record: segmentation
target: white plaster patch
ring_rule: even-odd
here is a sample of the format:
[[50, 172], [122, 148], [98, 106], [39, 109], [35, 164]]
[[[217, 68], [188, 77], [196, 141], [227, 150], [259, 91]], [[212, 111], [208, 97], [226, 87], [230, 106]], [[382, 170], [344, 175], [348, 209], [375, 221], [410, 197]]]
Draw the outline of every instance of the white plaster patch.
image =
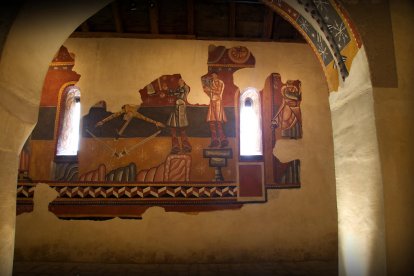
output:
[[349, 76], [338, 91], [330, 94], [330, 101], [334, 142], [335, 164], [337, 195], [340, 262], [340, 275], [367, 275], [372, 267], [384, 274], [386, 273], [384, 227], [383, 208], [383, 191], [376, 131], [374, 107], [371, 82], [365, 50], [362, 48], [357, 54], [353, 61]]

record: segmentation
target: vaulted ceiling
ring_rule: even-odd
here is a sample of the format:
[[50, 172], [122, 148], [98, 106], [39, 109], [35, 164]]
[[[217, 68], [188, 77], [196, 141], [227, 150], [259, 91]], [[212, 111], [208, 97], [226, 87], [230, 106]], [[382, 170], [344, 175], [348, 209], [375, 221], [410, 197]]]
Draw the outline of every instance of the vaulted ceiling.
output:
[[259, 0], [136, 0], [115, 0], [87, 20], [76, 29], [71, 37], [125, 37], [148, 38], [164, 38], [226, 40], [259, 41], [278, 41], [307, 43], [301, 34], [289, 23]]

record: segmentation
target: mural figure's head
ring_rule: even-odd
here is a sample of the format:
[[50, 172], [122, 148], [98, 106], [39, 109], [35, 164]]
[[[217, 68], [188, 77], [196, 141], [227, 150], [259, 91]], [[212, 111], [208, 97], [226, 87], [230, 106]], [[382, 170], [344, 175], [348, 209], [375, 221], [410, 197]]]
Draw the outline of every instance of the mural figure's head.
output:
[[213, 80], [217, 80], [218, 78], [218, 77], [217, 73], [212, 73], [211, 76]]
[[290, 91], [297, 91], [297, 87], [295, 85], [295, 81], [291, 80], [287, 80], [286, 85], [286, 89], [288, 89]]
[[179, 86], [181, 87], [185, 85], [185, 83], [183, 79], [181, 77], [178, 81]]

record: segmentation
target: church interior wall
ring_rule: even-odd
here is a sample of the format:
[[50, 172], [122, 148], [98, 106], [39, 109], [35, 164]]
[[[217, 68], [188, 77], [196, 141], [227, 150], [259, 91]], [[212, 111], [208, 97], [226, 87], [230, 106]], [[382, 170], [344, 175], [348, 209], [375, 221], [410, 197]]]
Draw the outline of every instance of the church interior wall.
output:
[[[411, 185], [410, 165], [413, 163], [410, 139], [413, 136], [412, 115], [412, 66], [407, 54], [412, 47], [412, 39], [410, 35], [412, 29], [412, 4], [409, 0], [389, 3], [393, 34], [389, 34], [384, 40], [393, 40], [396, 54], [396, 73], [398, 77], [398, 88], [395, 81], [392, 60], [384, 60], [388, 56], [381, 50], [372, 50], [367, 47], [368, 62], [370, 63], [373, 82], [375, 115], [384, 188], [387, 268], [390, 275], [401, 275], [411, 271], [412, 241], [411, 229], [413, 229], [411, 212], [412, 202], [410, 197], [413, 193]], [[1, 88], [2, 92], [1, 121], [8, 126], [5, 132], [7, 135], [2, 135], [2, 149], [0, 150], [1, 168], [0, 175], [5, 187], [1, 190], [1, 202], [0, 205], [3, 214], [9, 214], [15, 205], [15, 179], [17, 176], [9, 173], [18, 165], [17, 155], [35, 123], [42, 82], [49, 60], [73, 27], [70, 22], [62, 32], [54, 30], [50, 25], [33, 24], [43, 31], [35, 34], [21, 31], [24, 29], [24, 25], [13, 26], [11, 39], [4, 47], [9, 50], [2, 53]], [[168, 213], [167, 215], [162, 209], [152, 208], [147, 215], [152, 217], [151, 222], [145, 220], [132, 222], [117, 219], [105, 222], [77, 222], [59, 220], [49, 212], [49, 220], [42, 220], [52, 226], [55, 225], [55, 233], [45, 231], [44, 225], [36, 233], [32, 240], [26, 230], [31, 229], [33, 224], [35, 229], [40, 224], [41, 215], [31, 216], [32, 221], [30, 223], [29, 213], [18, 217], [20, 224], [28, 227], [24, 229], [20, 226], [17, 228], [25, 233], [18, 241], [20, 244], [18, 247], [25, 250], [17, 250], [16, 260], [24, 260], [37, 254], [33, 250], [25, 251], [27, 248], [36, 248], [39, 252], [44, 251], [48, 253], [46, 258], [56, 260], [68, 257], [57, 244], [60, 242], [70, 244], [64, 240], [68, 237], [82, 237], [83, 240], [72, 242], [69, 252], [74, 255], [75, 252], [83, 254], [84, 260], [93, 260], [97, 256], [89, 256], [87, 251], [77, 250], [85, 248], [83, 237], [80, 233], [94, 232], [94, 236], [89, 244], [91, 249], [106, 247], [103, 251], [112, 246], [122, 252], [124, 249], [112, 239], [108, 246], [101, 244], [108, 233], [116, 233], [122, 236], [145, 235], [154, 223], [157, 223], [166, 218], [171, 218], [176, 216], [185, 219], [192, 215], [182, 213]], [[360, 31], [365, 24], [367, 26], [363, 39], [366, 44], [369, 38], [380, 46], [384, 41], [378, 41], [376, 35], [383, 30], [371, 24], [379, 21], [364, 19], [367, 10], [372, 11], [379, 3], [388, 1], [373, 1], [367, 6], [362, 6], [361, 1], [343, 1]], [[11, 274], [11, 265], [13, 261], [9, 252], [13, 251], [14, 219], [6, 218], [1, 222], [1, 273]], [[25, 59], [15, 58], [27, 48], [33, 48], [36, 55], [31, 57], [34, 62], [26, 64]], [[253, 218], [257, 213], [247, 212], [246, 209], [211, 213], [214, 215], [226, 213], [246, 212], [244, 217]], [[46, 206], [56, 195], [49, 191], [41, 192], [50, 197], [39, 200]], [[141, 225], [134, 229], [123, 232], [120, 228], [126, 223]], [[288, 191], [271, 191], [273, 198], [282, 199], [282, 195], [288, 195]], [[30, 42], [41, 39], [45, 44], [41, 47], [30, 46]], [[195, 230], [204, 230], [203, 225], [195, 224], [191, 226], [189, 232], [193, 233]], [[20, 74], [25, 71], [19, 65], [24, 65], [29, 70], [35, 70], [36, 74]], [[261, 204], [250, 205], [247, 209], [268, 208]], [[26, 83], [25, 89], [20, 89], [21, 87], [9, 86], [14, 83]], [[62, 20], [70, 20], [73, 14], [61, 14]], [[194, 217], [201, 220], [201, 218], [210, 218], [208, 212]], [[293, 228], [289, 226], [277, 230], [291, 233]], [[158, 230], [152, 237], [157, 240], [159, 234], [165, 234], [166, 231]], [[187, 242], [184, 238], [176, 242], [169, 241], [169, 245]], [[77, 225], [76, 229], [68, 230], [68, 223], [73, 223]], [[306, 187], [304, 184], [300, 190], [293, 190], [295, 194], [301, 194]], [[74, 21], [80, 22], [91, 14], [85, 12], [85, 18], [75, 18]], [[183, 232], [176, 230], [176, 237], [183, 236]], [[219, 231], [215, 236], [220, 241], [223, 241]], [[269, 230], [267, 236], [274, 236], [276, 233]], [[266, 213], [273, 221], [275, 215]], [[171, 220], [169, 225], [174, 225], [177, 220]], [[14, 45], [9, 45], [11, 40], [16, 39]], [[387, 77], [390, 75], [393, 82], [388, 82]], [[244, 247], [254, 248], [254, 243]], [[106, 255], [105, 260], [115, 260]], [[286, 206], [292, 203], [286, 198]], [[275, 239], [265, 241], [267, 243], [275, 242]], [[279, 209], [275, 208], [279, 215], [282, 216]], [[231, 243], [224, 243], [222, 249]], [[197, 249], [201, 250], [206, 247], [198, 246]], [[210, 243], [212, 248], [217, 242]], [[219, 230], [226, 230], [221, 225]], [[51, 32], [51, 36], [43, 35]], [[228, 217], [220, 217], [227, 221]], [[231, 240], [238, 245], [238, 241]], [[127, 257], [128, 252], [122, 254]], [[59, 233], [67, 234], [65, 237]], [[306, 119], [303, 126], [306, 127]], [[374, 16], [375, 12], [369, 13]], [[316, 243], [311, 246], [317, 247]], [[147, 232], [141, 229], [146, 228]]]
[[408, 56], [414, 44], [412, 33], [414, 22], [411, 14], [414, 10], [414, 4], [390, 1], [390, 9], [392, 24], [392, 32], [395, 50], [396, 70], [398, 77], [398, 85], [392, 87], [374, 86], [374, 96], [378, 137], [384, 187], [384, 198], [385, 208], [384, 212], [386, 227], [387, 270], [389, 275], [400, 275], [412, 272], [412, 261], [414, 240], [412, 234], [414, 226], [414, 221], [411, 211], [414, 207], [412, 199], [414, 192], [411, 172], [414, 161], [414, 148], [411, 142], [414, 132], [414, 113], [412, 107], [414, 103], [413, 90], [414, 86], [413, 77], [414, 73], [413, 66]]
[[[287, 259], [301, 261], [326, 260], [333, 268], [337, 266], [337, 223], [332, 135], [327, 84], [319, 64], [309, 46], [300, 44], [242, 42], [256, 58], [255, 67], [241, 69], [234, 73], [234, 82], [239, 88], [252, 87], [262, 90], [270, 73], [279, 73], [283, 82], [297, 78], [302, 84], [303, 138], [296, 140], [282, 140], [273, 151], [283, 163], [297, 158], [301, 160], [301, 187], [296, 189], [267, 190], [266, 202], [242, 205], [241, 209], [204, 212], [167, 212], [159, 207], [151, 207], [142, 216], [142, 220], [128, 220], [116, 219], [105, 221], [60, 220], [53, 216], [43, 216], [36, 212], [20, 214], [17, 218], [15, 260], [20, 261], [60, 261], [164, 263], [185, 262], [261, 262]], [[207, 104], [209, 99], [202, 91], [200, 76], [207, 73], [208, 46], [212, 44], [230, 47], [238, 46], [233, 42], [109, 39], [69, 39], [64, 44], [75, 56], [74, 70], [81, 76], [77, 85], [82, 91], [82, 115], [86, 114], [91, 106], [102, 100], [106, 102], [108, 111], [115, 112], [124, 104], [140, 104], [140, 99], [138, 91], [161, 75], [180, 74], [191, 89], [188, 98], [189, 103]], [[32, 141], [32, 150], [39, 152], [53, 152], [55, 141]], [[157, 141], [168, 148], [170, 142], [168, 137], [159, 137]], [[39, 172], [38, 180], [48, 176], [46, 172]], [[160, 159], [153, 164], [163, 159], [155, 154], [150, 159]], [[230, 174], [223, 173], [225, 179]], [[295, 55], [290, 54], [294, 48]]]
[[352, 19], [356, 24], [361, 35], [366, 49], [373, 88], [373, 96], [380, 162], [383, 187], [384, 211], [376, 216], [384, 216], [385, 227], [384, 238], [385, 236], [386, 270], [389, 275], [402, 275], [412, 273], [413, 239], [411, 232], [414, 226], [414, 221], [411, 212], [413, 205], [411, 198], [414, 193], [410, 171], [413, 163], [414, 149], [409, 139], [413, 136], [413, 119], [414, 115], [412, 110], [413, 102], [413, 68], [409, 54], [413, 44], [412, 32], [414, 23], [411, 15], [414, 7], [412, 1], [378, 1], [370, 3], [353, 3], [349, 1], [345, 5]]

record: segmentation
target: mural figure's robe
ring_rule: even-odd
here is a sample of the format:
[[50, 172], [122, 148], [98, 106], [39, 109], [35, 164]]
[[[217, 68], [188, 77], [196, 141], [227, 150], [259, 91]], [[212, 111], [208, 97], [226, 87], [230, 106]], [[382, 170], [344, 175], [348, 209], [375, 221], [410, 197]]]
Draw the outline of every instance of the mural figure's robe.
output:
[[287, 137], [296, 139], [302, 137], [301, 126], [301, 109], [300, 111], [301, 93], [300, 88], [294, 86], [292, 81], [287, 81], [286, 86], [282, 87], [281, 92], [283, 97], [283, 101], [277, 113], [273, 119], [272, 122], [276, 127], [280, 127], [282, 131], [282, 137]]
[[[208, 86], [204, 86], [204, 91], [209, 95], [210, 99], [210, 103], [206, 121], [210, 123], [211, 138], [211, 142], [210, 147], [216, 147], [220, 145], [222, 147], [226, 147], [228, 144], [228, 140], [227, 140], [222, 127], [222, 123], [227, 121], [226, 114], [225, 115], [222, 99], [224, 88], [224, 82], [218, 78], [216, 72], [211, 74], [212, 79]], [[215, 126], [217, 122], [217, 127]]]
[[171, 153], [175, 154], [179, 153], [181, 149], [177, 135], [177, 129], [180, 131], [182, 151], [185, 153], [191, 152], [192, 148], [189, 142], [186, 134], [185, 129], [189, 124], [188, 124], [186, 108], [187, 96], [190, 90], [190, 89], [183, 79], [179, 79], [179, 87], [169, 93], [176, 97], [175, 107], [174, 111], [170, 115], [167, 124], [171, 129], [172, 141], [172, 146]]

